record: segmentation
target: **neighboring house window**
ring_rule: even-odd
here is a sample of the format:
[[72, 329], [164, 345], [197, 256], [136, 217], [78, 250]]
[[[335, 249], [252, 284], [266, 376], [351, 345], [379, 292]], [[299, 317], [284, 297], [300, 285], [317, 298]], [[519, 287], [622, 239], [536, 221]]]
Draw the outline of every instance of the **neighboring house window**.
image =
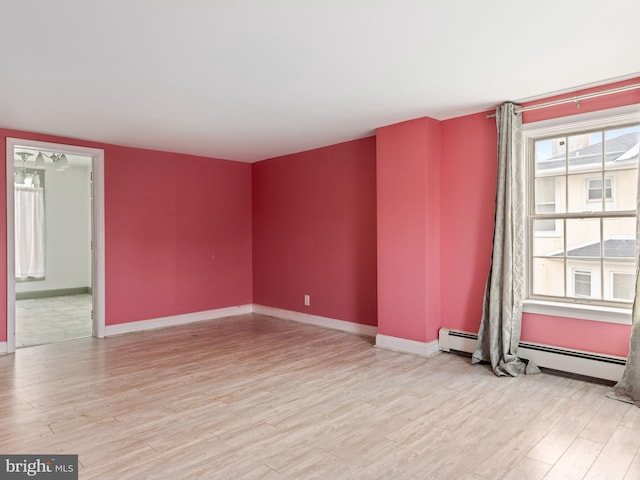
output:
[[[587, 197], [587, 201], [602, 200], [603, 189], [602, 184], [602, 178], [588, 178]], [[610, 200], [613, 198], [612, 193], [612, 176], [605, 177], [605, 199]]]
[[574, 292], [575, 296], [582, 297], [591, 297], [591, 271], [574, 270]]
[[528, 135], [526, 158], [529, 164], [528, 261], [528, 298], [553, 301], [629, 307], [634, 296], [635, 266], [636, 198], [640, 137], [640, 123], [630, 125], [605, 127], [595, 130], [579, 130], [567, 125], [565, 134], [557, 129], [551, 134], [543, 132], [538, 135], [534, 131]]
[[634, 275], [631, 273], [627, 273], [613, 272], [612, 275], [613, 298], [628, 301], [632, 301], [634, 296]]

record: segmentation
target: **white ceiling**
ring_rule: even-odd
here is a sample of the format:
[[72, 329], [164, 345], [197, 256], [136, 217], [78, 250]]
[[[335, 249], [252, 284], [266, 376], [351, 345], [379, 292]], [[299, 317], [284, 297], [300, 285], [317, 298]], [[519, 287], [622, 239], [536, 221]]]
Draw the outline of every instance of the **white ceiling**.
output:
[[109, 143], [247, 161], [253, 161], [367, 136], [380, 126], [422, 116], [444, 119], [485, 110], [507, 100], [518, 101], [616, 79], [640, 76], [640, 0], [215, 0], [2, 0], [0, 39], [0, 126]]

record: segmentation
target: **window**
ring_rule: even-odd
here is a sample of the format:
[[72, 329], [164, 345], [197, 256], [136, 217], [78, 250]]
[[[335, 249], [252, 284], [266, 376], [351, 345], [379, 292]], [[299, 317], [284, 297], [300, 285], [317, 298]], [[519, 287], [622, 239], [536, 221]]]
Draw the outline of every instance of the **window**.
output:
[[[588, 178], [587, 197], [587, 201], [602, 200], [602, 178]], [[605, 177], [605, 200], [612, 200], [612, 176]]]
[[574, 292], [575, 296], [580, 297], [591, 297], [591, 272], [589, 271], [574, 270]]
[[528, 277], [528, 298], [543, 300], [630, 308], [634, 296], [635, 262], [636, 198], [640, 136], [640, 123], [581, 130], [570, 126], [563, 132], [556, 128], [552, 134], [529, 134], [526, 155], [529, 167], [528, 250], [529, 254]]

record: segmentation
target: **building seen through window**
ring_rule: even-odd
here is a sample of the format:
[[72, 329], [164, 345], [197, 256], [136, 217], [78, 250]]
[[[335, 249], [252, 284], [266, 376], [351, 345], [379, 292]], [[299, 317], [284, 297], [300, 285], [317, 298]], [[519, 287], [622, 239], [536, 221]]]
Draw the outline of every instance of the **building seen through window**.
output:
[[529, 295], [533, 298], [630, 306], [634, 295], [636, 211], [638, 165], [640, 138], [640, 124], [532, 140], [529, 151], [531, 168], [529, 220], [530, 263], [529, 268]]

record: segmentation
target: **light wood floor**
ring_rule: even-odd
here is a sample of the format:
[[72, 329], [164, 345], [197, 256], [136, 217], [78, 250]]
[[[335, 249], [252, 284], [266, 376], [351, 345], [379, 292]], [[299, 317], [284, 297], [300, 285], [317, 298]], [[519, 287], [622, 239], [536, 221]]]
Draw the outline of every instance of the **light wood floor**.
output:
[[372, 339], [256, 315], [248, 315], [169, 329], [125, 335], [100, 341], [90, 338], [21, 349], [13, 355], [0, 357], [0, 453], [78, 453], [81, 479], [308, 479], [530, 479], [583, 478], [640, 479], [640, 408], [606, 398], [607, 386], [546, 374], [515, 378], [496, 378], [485, 366], [470, 366], [468, 357], [444, 353], [428, 359], [372, 348]]

